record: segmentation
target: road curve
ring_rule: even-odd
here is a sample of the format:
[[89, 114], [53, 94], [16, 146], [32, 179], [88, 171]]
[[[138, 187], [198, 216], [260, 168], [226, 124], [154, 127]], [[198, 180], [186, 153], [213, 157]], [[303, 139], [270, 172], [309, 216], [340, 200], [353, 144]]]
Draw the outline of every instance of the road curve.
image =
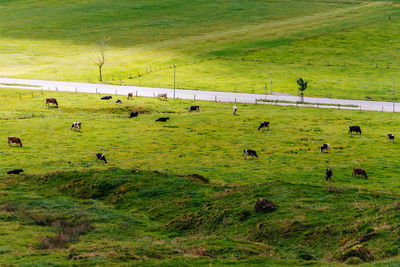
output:
[[[391, 112], [400, 112], [400, 107], [399, 103], [395, 103], [395, 108], [392, 102], [370, 101], [343, 99], [322, 98], [312, 97], [304, 97], [304, 101], [311, 104], [296, 104], [300, 97], [287, 95], [271, 95], [225, 92], [175, 89], [145, 87], [131, 86], [125, 86], [101, 84], [70, 82], [41, 80], [6, 78], [0, 78], [0, 87], [8, 87], [41, 90], [53, 90], [75, 92], [110, 94], [126, 95], [130, 92], [138, 96], [153, 97], [159, 93], [167, 93], [169, 98], [190, 99], [197, 100], [227, 102], [248, 103], [283, 105], [292, 105], [308, 107], [331, 108], [340, 109], [363, 110]], [[294, 103], [264, 102], [256, 101], [261, 99], [265, 99], [271, 101], [289, 101]], [[348, 106], [353, 104], [353, 108]]]

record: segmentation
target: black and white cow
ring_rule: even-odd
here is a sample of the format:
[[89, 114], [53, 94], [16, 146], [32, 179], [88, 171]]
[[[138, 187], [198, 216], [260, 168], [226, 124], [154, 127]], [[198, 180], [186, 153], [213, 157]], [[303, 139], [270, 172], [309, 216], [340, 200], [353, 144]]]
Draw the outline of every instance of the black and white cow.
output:
[[130, 116], [129, 118], [138, 117], [138, 112], [132, 112], [131, 111]]
[[236, 115], [237, 110], [237, 106], [233, 105], [235, 106], [232, 106], [233, 111], [233, 115]]
[[198, 105], [194, 106], [191, 106], [190, 108], [190, 112], [194, 111], [198, 111], [199, 113], [200, 109]]
[[245, 150], [244, 151], [244, 158], [245, 160], [247, 156], [249, 156], [253, 158], [255, 157], [258, 158], [258, 156], [255, 150], [247, 149]]
[[117, 98], [116, 103], [120, 103], [121, 105], [122, 102], [119, 98], [118, 100]]
[[7, 174], [21, 174], [19, 173], [24, 172], [23, 169], [16, 169], [14, 170], [8, 171]]
[[162, 117], [155, 120], [158, 121], [165, 122], [171, 118], [168, 117]]
[[79, 130], [80, 132], [81, 126], [81, 122], [74, 122], [71, 127], [70, 129], [72, 130], [73, 129]]
[[331, 169], [329, 168], [327, 168], [326, 171], [326, 181], [330, 181], [333, 179], [331, 178], [333, 174]]
[[387, 137], [390, 142], [394, 142], [394, 135], [389, 133], [387, 136]]
[[320, 149], [320, 153], [324, 152], [325, 151], [329, 152], [330, 150], [330, 144], [328, 143], [326, 144], [321, 145]]
[[96, 160], [101, 160], [99, 161], [103, 160], [107, 165], [107, 161], [104, 154], [100, 153], [96, 153]]
[[270, 122], [266, 121], [262, 122], [258, 128], [258, 130], [262, 129], [263, 128], [267, 128], [267, 130], [269, 130], [269, 126]]
[[349, 129], [348, 133], [352, 133], [354, 132], [361, 135], [361, 128], [358, 126], [350, 126]]
[[112, 96], [105, 96], [101, 97], [101, 100], [108, 100], [112, 99]]

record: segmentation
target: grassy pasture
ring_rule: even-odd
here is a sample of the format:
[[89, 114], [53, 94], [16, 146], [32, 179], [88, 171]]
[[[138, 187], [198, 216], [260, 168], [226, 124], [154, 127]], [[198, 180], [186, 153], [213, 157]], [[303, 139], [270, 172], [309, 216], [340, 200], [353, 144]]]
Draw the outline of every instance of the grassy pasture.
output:
[[[398, 214], [400, 177], [397, 172], [398, 142], [388, 143], [386, 133], [399, 133], [398, 115], [388, 113], [237, 104], [238, 116], [232, 116], [231, 104], [180, 100], [163, 101], [150, 98], [135, 98], [131, 100], [115, 96], [112, 101], [101, 101], [100, 95], [62, 92], [35, 91], [33, 98], [30, 90], [2, 89], [0, 93], [0, 136], [4, 137], [1, 149], [0, 173], [15, 168], [24, 168], [25, 174], [16, 177], [0, 174], [0, 228], [3, 234], [0, 243], [0, 263], [49, 265], [54, 264], [122, 264], [184, 266], [212, 264], [336, 266], [342, 262], [341, 253], [349, 246], [361, 244], [368, 248], [376, 262], [365, 266], [389, 266], [398, 264]], [[277, 204], [277, 211], [266, 214], [254, 214], [253, 207], [258, 197], [269, 198]], [[242, 150], [248, 148], [257, 149], [260, 159], [243, 160]], [[6, 138], [9, 134], [22, 138], [23, 147], [8, 147]], [[352, 167], [362, 167], [369, 173], [368, 179], [351, 176]], [[348, 125], [361, 125], [363, 135], [347, 135]], [[334, 170], [334, 183], [324, 182], [324, 170], [328, 166]], [[59, 109], [45, 107], [45, 97], [57, 97]], [[104, 152], [109, 162], [107, 166], [95, 161], [95, 152]], [[265, 119], [271, 122], [271, 131], [257, 131], [258, 124]], [[319, 154], [319, 146], [326, 142], [331, 144], [331, 153]], [[82, 132], [76, 132], [69, 129], [73, 121], [82, 121]], [[187, 175], [195, 173], [210, 179], [209, 185]], [[201, 112], [188, 113], [189, 105], [200, 104]], [[165, 123], [156, 123], [155, 118], [168, 115], [172, 119]], [[128, 113], [135, 110], [141, 112], [138, 118], [128, 119]], [[115, 104], [115, 98], [121, 98], [124, 104]]]
[[98, 55], [98, 41], [105, 36], [111, 36], [104, 69], [106, 82], [165, 87], [173, 87], [173, 73], [172, 64], [177, 64], [177, 80], [179, 88], [264, 93], [264, 84], [273, 78], [273, 91], [296, 94], [296, 78], [300, 75], [310, 83], [305, 95], [328, 97], [386, 100], [391, 97], [392, 80], [399, 70], [399, 3], [394, 1], [232, 1], [180, 1], [172, 0], [155, 3], [147, 0], [135, 1], [71, 1], [65, 2], [20, 0], [22, 1], [1, 1], [0, 6], [0, 57], [2, 64], [0, 71], [3, 76], [47, 79], [97, 82], [97, 68], [94, 62]]
[[[397, 114], [338, 110], [302, 109], [294, 107], [281, 107], [238, 104], [239, 116], [232, 116], [231, 104], [200, 102], [201, 113], [187, 111], [194, 101], [172, 100], [164, 101], [146, 98], [137, 98], [127, 101], [122, 97], [124, 104], [115, 104], [116, 97], [111, 101], [100, 100], [100, 95], [90, 94], [47, 92], [30, 97], [27, 89], [25, 98], [18, 100], [19, 90], [5, 89], [16, 96], [0, 103], [1, 119], [0, 135], [4, 138], [0, 148], [3, 160], [0, 164], [0, 172], [20, 167], [31, 173], [39, 173], [57, 171], [96, 169], [106, 168], [94, 160], [94, 153], [101, 152], [107, 156], [111, 166], [122, 168], [140, 167], [144, 169], [175, 173], [198, 173], [218, 183], [237, 184], [259, 183], [269, 180], [278, 180], [297, 183], [324, 184], [324, 170], [330, 166], [334, 172], [334, 179], [341, 184], [350, 186], [387, 191], [399, 191], [398, 163], [398, 142], [390, 143], [386, 140], [386, 133], [397, 134], [400, 130]], [[261, 157], [257, 160], [243, 160], [243, 149], [255, 149]], [[351, 176], [353, 167], [361, 167], [369, 173], [369, 180]], [[19, 136], [23, 143], [23, 147], [8, 147], [6, 136]], [[57, 109], [45, 107], [45, 97], [56, 97], [61, 106]], [[361, 125], [363, 135], [351, 135], [347, 134], [349, 125]], [[271, 131], [256, 131], [259, 123], [265, 120], [271, 121]], [[331, 153], [319, 154], [319, 146], [324, 143], [331, 143]], [[82, 121], [82, 132], [76, 132], [69, 129], [73, 121]], [[156, 123], [155, 119], [162, 116], [168, 116], [172, 119], [166, 123]], [[129, 111], [141, 111], [138, 118], [128, 119]]]

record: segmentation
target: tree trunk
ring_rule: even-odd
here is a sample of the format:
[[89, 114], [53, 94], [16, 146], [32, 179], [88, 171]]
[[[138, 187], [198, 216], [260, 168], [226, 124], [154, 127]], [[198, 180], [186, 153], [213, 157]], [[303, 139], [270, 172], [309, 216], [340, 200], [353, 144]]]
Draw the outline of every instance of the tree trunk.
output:
[[99, 66], [99, 81], [102, 81], [102, 66]]
[[304, 103], [304, 92], [302, 91], [301, 90], [300, 95], [301, 103]]

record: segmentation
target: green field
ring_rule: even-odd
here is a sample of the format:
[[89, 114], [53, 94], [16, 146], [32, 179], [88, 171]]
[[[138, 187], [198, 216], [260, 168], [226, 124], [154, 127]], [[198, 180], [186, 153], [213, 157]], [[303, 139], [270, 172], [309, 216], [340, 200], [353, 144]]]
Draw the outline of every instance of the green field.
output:
[[153, 2], [148, 0], [130, 1], [126, 0], [48, 1], [18, 0], [20, 1], [0, 1], [0, 72], [1, 76], [58, 80], [98, 82], [96, 59], [99, 54], [99, 41], [110, 36], [104, 69], [105, 83], [168, 87], [173, 87], [173, 64], [177, 64], [177, 88], [264, 93], [266, 82], [270, 91], [270, 78], [273, 80], [273, 91], [297, 95], [296, 79], [299, 75], [310, 82], [305, 96], [389, 100], [392, 96], [392, 85], [399, 69], [400, 4], [396, 1], [318, 1], [311, 0], [261, 1], [256, 0], [244, 1], [231, 0], [223, 1], [179, 1], [173, 0]]
[[[398, 142], [388, 143], [386, 133], [400, 133], [400, 118], [392, 113], [354, 111], [238, 104], [238, 116], [232, 116], [231, 104], [177, 100], [162, 101], [150, 98], [136, 98], [120, 104], [100, 100], [100, 95], [75, 93], [45, 92], [24, 90], [2, 89], [0, 93], [0, 136], [4, 136], [0, 148], [2, 159], [0, 165], [0, 220], [2, 236], [0, 242], [0, 264], [33, 265], [46, 266], [51, 264], [78, 265], [112, 264], [169, 265], [289, 265], [335, 266], [345, 261], [344, 251], [355, 245], [363, 245], [373, 257], [367, 266], [395, 266], [399, 264], [399, 223], [400, 183]], [[278, 209], [270, 213], [255, 213], [252, 208], [259, 197], [272, 200]], [[58, 109], [45, 107], [45, 97], [56, 97], [60, 105]], [[243, 159], [243, 148], [258, 151], [259, 159]], [[19, 136], [24, 146], [8, 146], [6, 136]], [[363, 135], [349, 135], [347, 131], [349, 125], [361, 125]], [[354, 166], [367, 170], [368, 178], [351, 176]], [[105, 165], [95, 161], [95, 152], [104, 152], [109, 163]], [[25, 174], [11, 177], [3, 173], [14, 168], [24, 168]], [[265, 120], [271, 121], [270, 131], [256, 131], [259, 123]], [[334, 171], [333, 182], [326, 182], [323, 175], [328, 166]], [[332, 145], [329, 153], [319, 154], [319, 145], [327, 142]], [[68, 128], [75, 121], [83, 122], [81, 132], [72, 131]], [[200, 105], [201, 112], [189, 113], [188, 108], [194, 104]], [[168, 116], [172, 119], [165, 123], [154, 122], [160, 116]], [[129, 111], [140, 111], [139, 118], [128, 119]], [[210, 182], [203, 181], [192, 174], [202, 175]], [[356, 257], [346, 261], [363, 261]]]

